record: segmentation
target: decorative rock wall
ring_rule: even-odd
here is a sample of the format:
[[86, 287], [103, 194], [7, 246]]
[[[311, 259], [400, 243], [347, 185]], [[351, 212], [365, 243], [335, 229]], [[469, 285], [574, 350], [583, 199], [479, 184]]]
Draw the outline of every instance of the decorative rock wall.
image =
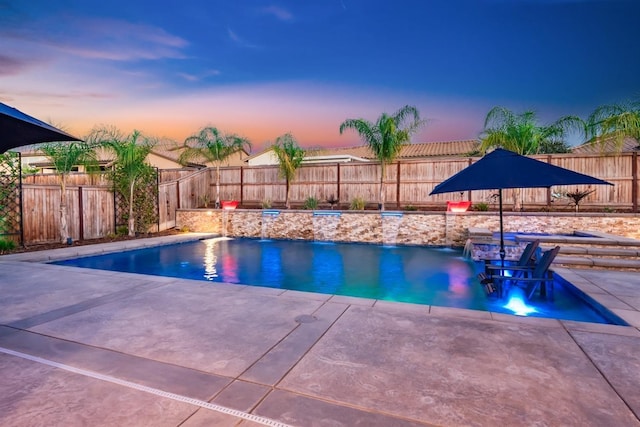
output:
[[[468, 227], [487, 228], [494, 231], [499, 231], [499, 215], [494, 212], [467, 212], [463, 213], [419, 212], [387, 213], [383, 215], [377, 211], [322, 211], [331, 215], [314, 215], [314, 211], [302, 210], [272, 211], [245, 210], [182, 209], [176, 211], [176, 228], [197, 232], [209, 232], [234, 237], [271, 238], [302, 240], [330, 240], [348, 242], [445, 246], [464, 246], [468, 236]], [[597, 231], [640, 240], [640, 214], [548, 213], [521, 213], [505, 212], [504, 217], [504, 230], [509, 232], [566, 234], [576, 231]]]

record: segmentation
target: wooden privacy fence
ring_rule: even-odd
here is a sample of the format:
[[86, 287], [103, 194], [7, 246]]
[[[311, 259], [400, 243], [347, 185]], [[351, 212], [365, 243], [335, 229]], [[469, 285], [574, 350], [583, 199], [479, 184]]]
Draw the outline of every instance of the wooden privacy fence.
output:
[[[405, 209], [410, 206], [425, 209], [445, 209], [447, 200], [469, 200], [476, 204], [482, 202], [492, 205], [494, 191], [477, 191], [453, 194], [428, 195], [435, 186], [472, 163], [479, 158], [446, 158], [396, 162], [386, 167], [386, 205], [388, 209]], [[347, 208], [354, 198], [362, 198], [371, 206], [377, 206], [379, 190], [380, 168], [378, 163], [339, 163], [304, 165], [297, 171], [296, 178], [291, 184], [290, 198], [294, 207], [302, 205], [309, 196], [319, 200], [322, 208], [328, 208], [326, 201], [332, 195], [339, 200], [339, 208]], [[539, 160], [610, 181], [615, 186], [595, 186], [594, 191], [580, 205], [581, 210], [598, 210], [611, 209], [638, 212], [639, 192], [638, 172], [639, 164], [637, 153], [627, 153], [615, 156], [577, 155], [555, 155], [533, 156]], [[81, 174], [75, 174], [67, 189], [70, 235], [75, 240], [101, 237], [115, 232], [114, 193], [102, 179]], [[176, 210], [203, 207], [206, 201], [213, 207], [216, 188], [215, 167], [188, 172], [179, 171], [163, 174], [158, 189], [158, 224], [154, 228], [160, 231], [176, 226]], [[275, 207], [283, 207], [286, 194], [286, 182], [279, 175], [277, 166], [247, 167], [221, 167], [220, 188], [220, 200], [237, 200], [244, 208], [258, 208], [267, 200]], [[23, 184], [24, 240], [26, 244], [56, 241], [58, 236], [60, 189], [55, 176], [38, 175], [27, 177]], [[568, 200], [554, 200], [551, 190], [543, 189], [523, 189], [521, 193], [525, 209], [568, 209]], [[553, 187], [553, 192], [576, 190], [572, 188]], [[509, 207], [511, 191], [505, 191], [505, 202]], [[578, 186], [581, 191], [588, 187]]]
[[[106, 175], [102, 173], [92, 174], [73, 172], [68, 174], [66, 179], [67, 187], [68, 233], [73, 240], [80, 240], [98, 238], [116, 233], [115, 196]], [[52, 242], [59, 240], [60, 202], [59, 174], [34, 174], [23, 177], [22, 193], [24, 218], [22, 225], [24, 244], [34, 244]], [[175, 226], [175, 198], [168, 201], [162, 198], [165, 194], [159, 194], [159, 200], [163, 203], [158, 207], [159, 221], [150, 231], [165, 230]], [[178, 178], [201, 172], [193, 169], [158, 170], [160, 182], [169, 181], [175, 184]]]
[[[496, 200], [492, 196], [497, 192], [488, 190], [430, 196], [429, 194], [436, 185], [478, 160], [478, 158], [447, 158], [397, 162], [387, 166], [385, 181], [386, 204], [388, 208], [403, 209], [409, 206], [440, 209], [445, 208], [447, 200], [469, 200], [475, 203], [483, 202], [490, 205]], [[339, 207], [346, 208], [355, 197], [364, 199], [368, 205], [377, 205], [379, 194], [380, 167], [378, 162], [365, 163], [343, 163], [304, 165], [297, 171], [295, 180], [291, 184], [290, 200], [293, 205], [301, 206], [308, 197], [315, 197], [322, 205], [332, 195], [339, 200]], [[626, 153], [615, 156], [579, 155], [554, 155], [532, 156], [539, 160], [612, 182], [615, 186], [596, 186], [590, 189], [596, 190], [580, 203], [581, 209], [614, 209], [638, 212], [638, 169], [639, 163], [637, 153]], [[222, 200], [238, 200], [243, 207], [260, 207], [266, 200], [275, 206], [284, 206], [286, 192], [286, 182], [280, 177], [276, 166], [230, 167], [221, 169], [220, 196]], [[206, 169], [173, 182], [160, 184], [160, 193], [164, 194], [166, 209], [202, 207], [204, 199], [215, 200], [215, 169]], [[557, 187], [550, 189], [521, 189], [520, 193], [525, 209], [568, 209], [569, 199], [557, 199], [553, 194], [576, 190], [587, 190], [589, 186]], [[507, 190], [504, 195], [506, 205], [510, 203], [515, 191]]]
[[[67, 187], [66, 193], [67, 197], [68, 227], [69, 236], [74, 240], [82, 240], [103, 237], [111, 233], [115, 233], [114, 194], [108, 187]], [[61, 191], [60, 186], [23, 184], [23, 232], [25, 244], [53, 242], [59, 240], [60, 204], [60, 195]]]

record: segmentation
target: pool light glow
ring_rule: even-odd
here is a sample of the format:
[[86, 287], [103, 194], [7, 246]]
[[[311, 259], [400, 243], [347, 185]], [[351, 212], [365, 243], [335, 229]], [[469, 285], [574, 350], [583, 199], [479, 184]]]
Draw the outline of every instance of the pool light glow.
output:
[[508, 302], [503, 307], [511, 311], [516, 315], [521, 316], [526, 316], [537, 311], [535, 308], [526, 304], [524, 296], [524, 292], [518, 288], [514, 288], [509, 294], [508, 298]]

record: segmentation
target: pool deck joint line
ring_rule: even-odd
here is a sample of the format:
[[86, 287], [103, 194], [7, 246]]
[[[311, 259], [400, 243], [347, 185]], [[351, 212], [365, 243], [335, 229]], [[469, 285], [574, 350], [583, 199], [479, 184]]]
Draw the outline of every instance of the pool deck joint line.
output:
[[77, 374], [122, 386], [177, 401], [194, 405], [206, 409], [233, 416], [267, 426], [278, 427], [294, 427], [289, 425], [264, 417], [229, 408], [219, 405], [165, 391], [106, 375], [70, 366], [46, 359], [0, 347], [0, 353], [2, 353], [71, 372]]

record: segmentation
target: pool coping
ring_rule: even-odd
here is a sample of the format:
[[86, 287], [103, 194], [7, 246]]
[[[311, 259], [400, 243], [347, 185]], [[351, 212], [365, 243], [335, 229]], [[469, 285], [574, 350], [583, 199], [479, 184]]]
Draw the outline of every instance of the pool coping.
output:
[[[552, 269], [562, 282], [567, 283], [627, 323], [628, 325], [614, 325], [550, 318], [521, 316], [489, 311], [419, 304], [310, 292], [259, 287], [249, 285], [220, 283], [224, 285], [252, 288], [255, 292], [287, 297], [294, 295], [318, 301], [333, 302], [370, 307], [390, 306], [411, 311], [439, 315], [517, 323], [563, 327], [565, 322], [581, 324], [598, 325], [612, 328], [611, 332], [615, 333], [615, 328], [630, 328], [640, 330], [640, 312], [627, 304], [627, 308], [621, 308], [611, 294], [604, 291], [592, 282], [576, 273], [577, 269], [553, 266]], [[165, 236], [90, 245], [74, 246], [67, 248], [4, 255], [0, 256], [0, 264], [4, 261], [13, 261], [33, 263], [48, 263], [68, 259], [175, 244], [185, 243], [212, 238], [224, 238], [216, 233], [192, 233]], [[120, 274], [149, 277], [161, 277], [152, 275], [106, 271], [108, 275]], [[82, 267], [57, 266], [55, 267], [77, 269]], [[199, 282], [195, 279], [180, 279]], [[612, 307], [612, 301], [617, 303]], [[600, 332], [603, 328], [597, 328]]]

